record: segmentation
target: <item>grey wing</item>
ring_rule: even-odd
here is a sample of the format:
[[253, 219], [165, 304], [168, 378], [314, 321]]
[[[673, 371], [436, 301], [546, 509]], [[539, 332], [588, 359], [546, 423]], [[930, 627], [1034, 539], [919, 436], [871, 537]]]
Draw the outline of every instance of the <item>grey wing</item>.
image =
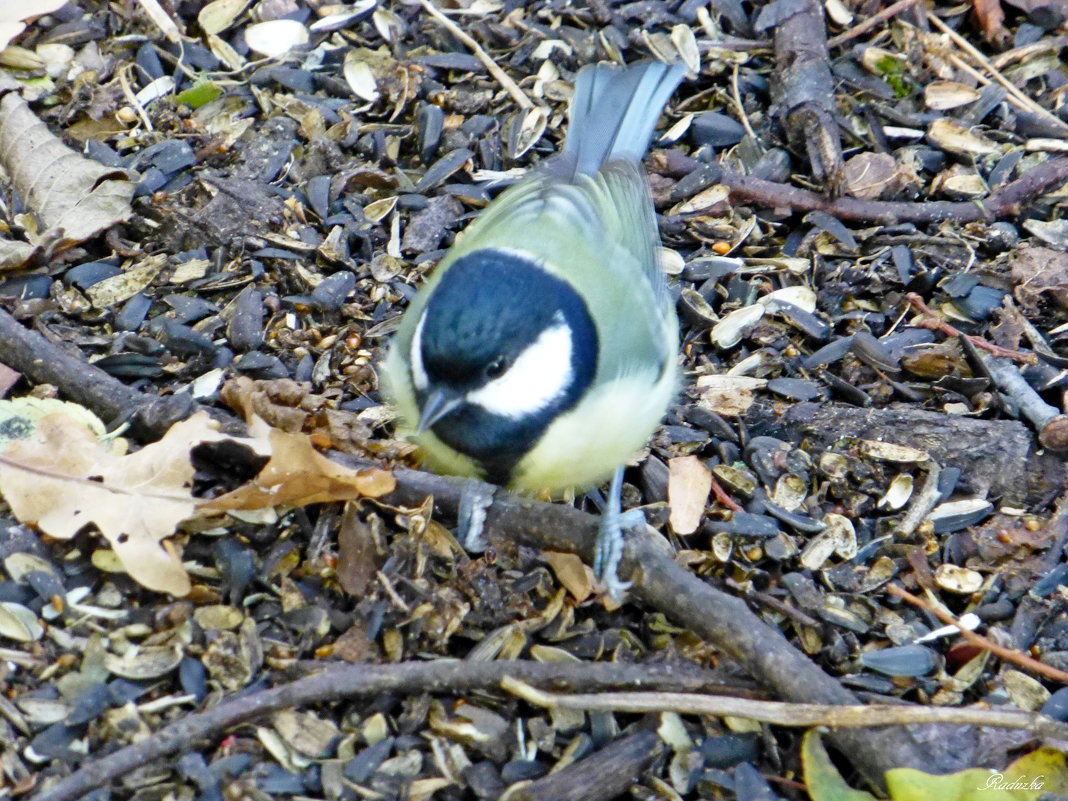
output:
[[666, 279], [660, 260], [660, 240], [656, 218], [647, 184], [637, 164], [628, 160], [621, 160], [607, 164], [583, 187], [596, 208], [608, 238], [633, 256], [659, 305], [671, 304]]

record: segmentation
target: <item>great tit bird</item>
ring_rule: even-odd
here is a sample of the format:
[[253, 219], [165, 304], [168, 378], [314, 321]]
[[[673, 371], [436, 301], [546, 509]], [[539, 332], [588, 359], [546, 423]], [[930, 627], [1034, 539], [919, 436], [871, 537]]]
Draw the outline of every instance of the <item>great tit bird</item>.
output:
[[678, 387], [678, 321], [658, 258], [660, 241], [653, 208], [640, 163], [661, 112], [685, 72], [682, 66], [649, 61], [623, 67], [590, 64], [579, 71], [569, 112], [570, 122], [563, 150], [500, 195], [458, 238], [407, 309], [384, 364], [385, 386], [427, 465], [436, 471], [480, 478], [512, 489], [533, 492], [588, 488], [613, 477], [598, 539], [595, 571], [615, 598], [627, 587], [615, 574], [623, 549], [619, 498], [623, 464], [644, 445], [661, 420]]

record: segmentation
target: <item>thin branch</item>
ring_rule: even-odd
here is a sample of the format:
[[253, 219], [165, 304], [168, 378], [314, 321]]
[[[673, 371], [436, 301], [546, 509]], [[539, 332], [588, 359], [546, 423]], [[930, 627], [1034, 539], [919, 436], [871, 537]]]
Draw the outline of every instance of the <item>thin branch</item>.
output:
[[827, 44], [828, 48], [836, 47], [862, 35], [880, 24], [913, 6], [918, 4], [921, 0], [900, 0], [891, 5], [840, 34], [828, 40]]
[[712, 697], [687, 693], [629, 692], [570, 695], [540, 691], [510, 676], [501, 681], [501, 688], [536, 706], [589, 711], [610, 711], [635, 713], [666, 712], [743, 718], [779, 726], [807, 728], [820, 725], [833, 729], [918, 724], [955, 724], [1027, 730], [1048, 738], [1068, 739], [1068, 724], [1040, 714], [1021, 710], [978, 707], [948, 707], [901, 705], [829, 705], [790, 703], [737, 698], [726, 696]]
[[978, 647], [988, 650], [997, 657], [1058, 682], [1068, 685], [1068, 673], [1034, 659], [1021, 651], [1004, 647], [983, 636], [976, 633], [962, 624], [955, 618], [943, 610], [908, 592], [898, 585], [892, 583], [887, 585], [888, 592], [899, 597], [916, 606], [932, 613], [943, 623], [956, 626], [965, 640]]
[[354, 697], [387, 693], [446, 693], [494, 689], [507, 676], [560, 688], [605, 689], [624, 686], [639, 687], [649, 684], [706, 691], [724, 687], [711, 674], [691, 667], [665, 664], [644, 666], [613, 663], [561, 663], [543, 664], [524, 661], [473, 662], [442, 660], [430, 662], [375, 665], [364, 663], [332, 665], [315, 674], [266, 690], [252, 693], [222, 703], [203, 712], [184, 717], [143, 740], [89, 763], [33, 796], [31, 801], [74, 801], [94, 789], [103, 786], [135, 768], [166, 756], [190, 749], [198, 742], [216, 739], [229, 728], [287, 708]]
[[[158, 439], [176, 422], [193, 413], [198, 407], [186, 392], [163, 397], [137, 391], [82, 358], [71, 354], [51, 341], [42, 333], [28, 329], [0, 306], [0, 361], [21, 373], [34, 383], [55, 385], [64, 397], [88, 408], [108, 424], [128, 420], [133, 424], [133, 437], [142, 440]], [[223, 424], [223, 429], [229, 433], [244, 431], [244, 424], [220, 410], [208, 409], [209, 413]]]
[[0, 360], [36, 383], [48, 383], [56, 385], [64, 395], [90, 409], [107, 422], [152, 401], [152, 396], [140, 393], [113, 377], [53, 343], [42, 334], [23, 326], [0, 306]]
[[424, 9], [453, 36], [472, 51], [490, 73], [512, 97], [520, 108], [525, 111], [534, 107], [534, 103], [512, 79], [480, 45], [480, 44], [446, 16], [428, 0], [418, 0]]
[[1035, 364], [1038, 359], [1035, 355], [1005, 348], [989, 342], [981, 337], [965, 334], [947, 322], [926, 305], [922, 298], [917, 293], [906, 293], [905, 300], [925, 317], [916, 323], [917, 327], [937, 330], [949, 336], [964, 337], [975, 346], [998, 356], [1026, 364]]
[[731, 99], [737, 114], [748, 136], [752, 139], [754, 143], [761, 144], [761, 139], [752, 128], [750, 122], [740, 95], [739, 82], [739, 65], [735, 62], [732, 69], [731, 82]]
[[977, 354], [997, 388], [1014, 401], [1021, 415], [1029, 421], [1039, 434], [1039, 440], [1042, 445], [1056, 451], [1064, 450], [1068, 444], [1065, 440], [1065, 433], [1068, 426], [1068, 416], [1062, 414], [1060, 410], [1046, 403], [1037, 392], [1027, 381], [1016, 366], [1007, 361], [998, 359], [986, 353]]
[[810, 616], [801, 610], [789, 605], [773, 595], [753, 589], [751, 585], [747, 586], [727, 576], [725, 582], [728, 587], [783, 614], [799, 624], [817, 628], [821, 626], [821, 622]]
[[1057, 189], [1068, 180], [1068, 157], [1051, 158], [1033, 168], [981, 201], [925, 201], [919, 202], [866, 200], [850, 197], [842, 197], [832, 200], [818, 193], [784, 184], [735, 173], [717, 164], [705, 164], [675, 151], [657, 151], [651, 157], [654, 167], [659, 162], [668, 173], [685, 174], [702, 169], [708, 177], [705, 186], [720, 182], [730, 188], [730, 202], [735, 205], [750, 203], [773, 209], [797, 212], [824, 211], [842, 220], [871, 221], [892, 224], [903, 222], [933, 223], [948, 220], [961, 223], [989, 220], [1018, 215], [1025, 205], [1045, 193]]
[[744, 511], [742, 506], [735, 501], [726, 491], [717, 479], [713, 476], [711, 480], [711, 487], [714, 498], [721, 505], [735, 512], [739, 512]]

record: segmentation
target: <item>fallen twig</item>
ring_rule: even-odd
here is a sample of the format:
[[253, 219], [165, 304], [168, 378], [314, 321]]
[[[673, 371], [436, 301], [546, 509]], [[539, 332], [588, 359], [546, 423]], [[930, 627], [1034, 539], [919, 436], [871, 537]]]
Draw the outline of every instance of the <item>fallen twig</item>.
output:
[[962, 201], [926, 201], [918, 202], [865, 200], [849, 197], [842, 197], [832, 200], [819, 193], [783, 184], [734, 173], [718, 165], [703, 163], [677, 152], [659, 151], [651, 157], [654, 164], [659, 160], [674, 173], [704, 170], [708, 177], [707, 184], [722, 183], [730, 189], [730, 202], [736, 205], [750, 203], [786, 212], [824, 211], [842, 220], [869, 221], [891, 224], [902, 222], [931, 223], [951, 219], [959, 223], [998, 219], [1019, 214], [1025, 205], [1046, 192], [1056, 189], [1068, 180], [1068, 157], [1052, 158], [1035, 167], [980, 202]]
[[997, 356], [1028, 364], [1034, 364], [1037, 360], [1035, 355], [1005, 348], [989, 342], [981, 337], [965, 334], [947, 322], [929, 307], [917, 293], [906, 293], [905, 300], [925, 317], [915, 323], [917, 327], [926, 328], [939, 331], [949, 336], [966, 338], [976, 347], [987, 351]]
[[663, 744], [656, 732], [650, 729], [642, 729], [628, 736], [618, 739], [587, 757], [509, 794], [509, 801], [608, 801], [625, 795], [637, 783], [642, 771], [663, 751]]
[[817, 628], [821, 626], [821, 622], [802, 611], [786, 603], [773, 595], [753, 589], [750, 583], [745, 585], [727, 576], [724, 583], [729, 587], [760, 603], [770, 607], [800, 624]]
[[[831, 198], [839, 196], [843, 187], [844, 173], [841, 141], [835, 113], [835, 82], [830, 65], [823, 8], [816, 0], [804, 0], [791, 4], [792, 12], [774, 26], [775, 67], [771, 76], [771, 96], [788, 138], [796, 151], [807, 154], [812, 175]], [[770, 12], [772, 5], [764, 7]]]
[[918, 4], [921, 0], [899, 0], [860, 22], [856, 25], [840, 34], [829, 39], [827, 43], [828, 48], [836, 47], [862, 35], [880, 24], [913, 6]]
[[[38, 384], [51, 384], [58, 388], [62, 396], [88, 408], [106, 422], [113, 423], [129, 420], [133, 428], [132, 434], [139, 439], [156, 439], [163, 435], [172, 424], [190, 415], [198, 408], [188, 393], [160, 397], [135, 390], [79, 357], [72, 355], [39, 333], [23, 326], [0, 306], [0, 361]], [[224, 422], [227, 431], [233, 434], [243, 430], [243, 424], [220, 411], [211, 409], [212, 416]]]
[[5, 364], [26, 376], [35, 383], [46, 383], [56, 385], [64, 395], [89, 408], [106, 421], [119, 417], [153, 399], [136, 391], [101, 370], [74, 356], [51, 342], [42, 335], [23, 326], [4, 309], [0, 307], [0, 358]]
[[537, 706], [594, 711], [610, 711], [640, 713], [661, 712], [737, 717], [788, 727], [868, 728], [877, 726], [944, 723], [1028, 730], [1048, 738], [1068, 739], [1068, 724], [1037, 713], [1020, 710], [983, 707], [947, 707], [908, 705], [827, 705], [790, 703], [718, 696], [712, 697], [687, 693], [643, 692], [616, 692], [570, 695], [541, 691], [509, 676], [501, 681], [502, 688]]
[[711, 480], [711, 490], [716, 501], [721, 505], [735, 512], [743, 511], [743, 507], [734, 500], [726, 491], [715, 477], [713, 476]]
[[988, 354], [977, 354], [987, 372], [995, 385], [1016, 403], [1020, 412], [1033, 426], [1038, 431], [1040, 444], [1053, 450], [1060, 451], [1068, 447], [1068, 417], [1058, 409], [1046, 403], [1025, 379], [1017, 368], [1008, 361], [1000, 360]]
[[888, 592], [899, 597], [916, 606], [932, 613], [943, 623], [956, 626], [960, 631], [963, 638], [975, 646], [988, 650], [997, 657], [1058, 682], [1068, 684], [1068, 673], [1034, 659], [1020, 651], [1002, 646], [985, 637], [974, 632], [959, 622], [956, 618], [939, 608], [910, 593], [898, 585], [891, 583], [887, 587]]
[[319, 672], [264, 691], [251, 693], [181, 719], [145, 739], [92, 762], [34, 795], [31, 801], [73, 801], [96, 788], [101, 787], [134, 768], [165, 756], [189, 749], [199, 741], [214, 738], [235, 725], [291, 707], [336, 700], [347, 697], [388, 693], [448, 693], [496, 688], [506, 675], [559, 688], [608, 689], [613, 687], [658, 685], [707, 691], [723, 687], [708, 673], [694, 668], [662, 664], [645, 666], [613, 663], [561, 663], [545, 664], [522, 661], [475, 662], [436, 660], [432, 662], [373, 665], [361, 663], [328, 666]]

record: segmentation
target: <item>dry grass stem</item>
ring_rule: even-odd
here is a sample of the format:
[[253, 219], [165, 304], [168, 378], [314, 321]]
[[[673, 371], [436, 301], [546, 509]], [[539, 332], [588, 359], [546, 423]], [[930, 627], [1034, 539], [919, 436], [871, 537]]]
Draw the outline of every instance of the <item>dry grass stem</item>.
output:
[[563, 708], [588, 711], [608, 711], [638, 713], [661, 712], [737, 717], [788, 727], [868, 728], [876, 726], [945, 723], [1029, 730], [1046, 737], [1068, 738], [1068, 725], [1037, 713], [979, 707], [942, 707], [899, 705], [833, 705], [792, 703], [684, 693], [656, 692], [613, 692], [569, 695], [542, 691], [516, 679], [505, 677], [500, 686], [531, 704], [548, 708]]
[[428, 13], [452, 35], [471, 50], [474, 55], [479, 59], [491, 74], [511, 96], [521, 110], [525, 111], [534, 107], [534, 103], [497, 63], [480, 45], [477, 41], [465, 32], [428, 0], [420, 0], [420, 3]]

